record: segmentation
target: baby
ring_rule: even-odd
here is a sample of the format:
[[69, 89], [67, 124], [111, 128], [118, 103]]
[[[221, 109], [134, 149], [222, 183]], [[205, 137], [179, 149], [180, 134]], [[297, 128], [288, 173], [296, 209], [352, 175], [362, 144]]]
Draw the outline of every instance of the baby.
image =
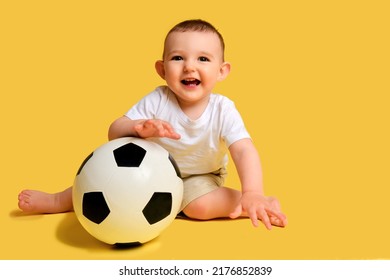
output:
[[[147, 95], [136, 104], [123, 116], [115, 120], [109, 128], [108, 135], [109, 140], [128, 136], [146, 138], [159, 144], [171, 153], [179, 167], [184, 181], [184, 192], [181, 210], [188, 218], [203, 220], [228, 217], [233, 219], [239, 217], [249, 217], [254, 226], [258, 226], [260, 220], [268, 230], [274, 226], [283, 227], [287, 225], [287, 218], [281, 211], [278, 200], [264, 195], [262, 177], [262, 171], [259, 156], [241, 117], [231, 100], [221, 95], [212, 93], [216, 83], [224, 80], [230, 72], [230, 64], [224, 60], [224, 41], [222, 35], [208, 22], [201, 20], [188, 20], [178, 24], [169, 31], [164, 42], [163, 58], [155, 63], [155, 68], [159, 76], [166, 81], [166, 86], [160, 86]], [[31, 213], [58, 213], [72, 210], [72, 187], [58, 193], [52, 194], [34, 190], [24, 190], [19, 195], [19, 209]], [[235, 164], [241, 182], [241, 191], [224, 186], [228, 151]]]

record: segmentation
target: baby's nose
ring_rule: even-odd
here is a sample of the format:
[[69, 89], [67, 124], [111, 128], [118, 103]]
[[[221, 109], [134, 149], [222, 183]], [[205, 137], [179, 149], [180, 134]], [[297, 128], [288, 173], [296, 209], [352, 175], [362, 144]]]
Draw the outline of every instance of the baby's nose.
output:
[[195, 64], [191, 61], [186, 61], [186, 63], [184, 65], [184, 71], [187, 72], [191, 72], [195, 70]]

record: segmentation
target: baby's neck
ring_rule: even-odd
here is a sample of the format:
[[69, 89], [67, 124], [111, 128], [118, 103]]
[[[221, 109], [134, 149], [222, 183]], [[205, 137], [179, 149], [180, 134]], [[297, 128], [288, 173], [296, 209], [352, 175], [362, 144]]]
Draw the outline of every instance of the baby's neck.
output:
[[186, 116], [191, 120], [195, 121], [199, 119], [203, 114], [208, 106], [210, 98], [210, 96], [208, 96], [208, 97], [195, 103], [188, 103], [178, 100], [178, 103], [181, 109]]

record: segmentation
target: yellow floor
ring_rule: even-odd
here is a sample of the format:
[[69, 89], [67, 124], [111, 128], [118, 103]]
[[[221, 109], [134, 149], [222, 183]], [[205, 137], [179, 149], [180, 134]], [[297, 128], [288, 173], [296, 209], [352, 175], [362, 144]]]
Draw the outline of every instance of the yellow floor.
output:
[[373, 224], [369, 221], [363, 219], [352, 223], [346, 219], [342, 221], [336, 220], [334, 225], [330, 218], [319, 222], [307, 221], [305, 213], [299, 213], [292, 208], [288, 211], [290, 218], [290, 224], [286, 229], [275, 228], [271, 231], [267, 231], [263, 228], [252, 228], [247, 219], [235, 220], [220, 220], [204, 222], [199, 222], [177, 219], [157, 238], [139, 247], [130, 249], [118, 249], [100, 242], [86, 232], [79, 223], [74, 213], [70, 213], [50, 215], [25, 215], [11, 206], [2, 218], [2, 236], [3, 242], [0, 259], [168, 259], [318, 259], [390, 259], [390, 246], [388, 240], [390, 232], [388, 227], [377, 223]]
[[[390, 227], [388, 223], [390, 211], [390, 141], [389, 128], [390, 118], [389, 49], [388, 26], [390, 26], [388, 1], [246, 1], [242, 3], [200, 0], [189, 9], [183, 9], [182, 1], [137, 2], [119, 1], [115, 4], [95, 1], [68, 1], [64, 2], [42, 1], [4, 1], [0, 5], [1, 45], [0, 62], [0, 172], [1, 176], [0, 215], [1, 238], [0, 259], [390, 259]], [[266, 194], [278, 197], [290, 223], [286, 229], [276, 228], [269, 232], [262, 227], [254, 229], [247, 219], [200, 222], [177, 220], [155, 240], [139, 248], [123, 250], [116, 250], [97, 241], [83, 230], [73, 213], [27, 216], [17, 211], [17, 195], [22, 188], [35, 188], [50, 192], [60, 191], [70, 185], [81, 162], [95, 148], [106, 140], [108, 126], [147, 93], [165, 82], [154, 72], [154, 62], [161, 57], [164, 34], [177, 22], [191, 18], [203, 18], [215, 24], [226, 38], [226, 60], [232, 63], [232, 71], [227, 80], [217, 84], [215, 92], [223, 94], [235, 101], [262, 159]], [[233, 164], [229, 164], [228, 186], [240, 187]]]

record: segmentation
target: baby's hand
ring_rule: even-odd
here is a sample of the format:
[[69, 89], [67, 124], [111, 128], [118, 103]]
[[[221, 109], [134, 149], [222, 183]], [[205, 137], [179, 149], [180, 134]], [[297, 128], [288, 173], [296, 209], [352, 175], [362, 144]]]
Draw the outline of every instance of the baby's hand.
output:
[[159, 137], [165, 137], [177, 140], [181, 138], [181, 136], [175, 132], [171, 125], [167, 122], [161, 120], [155, 119], [148, 119], [150, 120], [146, 120], [141, 123], [137, 124], [134, 128], [138, 134], [140, 138]]
[[272, 225], [276, 226], [283, 227], [287, 225], [287, 218], [281, 211], [280, 205], [277, 199], [271, 197], [267, 197], [257, 192], [247, 192], [243, 194], [241, 200], [239, 204], [234, 211], [230, 215], [231, 218], [236, 218], [240, 216], [244, 212], [251, 220], [253, 225], [256, 227], [259, 225], [258, 220], [261, 220], [268, 230], [272, 229]]

